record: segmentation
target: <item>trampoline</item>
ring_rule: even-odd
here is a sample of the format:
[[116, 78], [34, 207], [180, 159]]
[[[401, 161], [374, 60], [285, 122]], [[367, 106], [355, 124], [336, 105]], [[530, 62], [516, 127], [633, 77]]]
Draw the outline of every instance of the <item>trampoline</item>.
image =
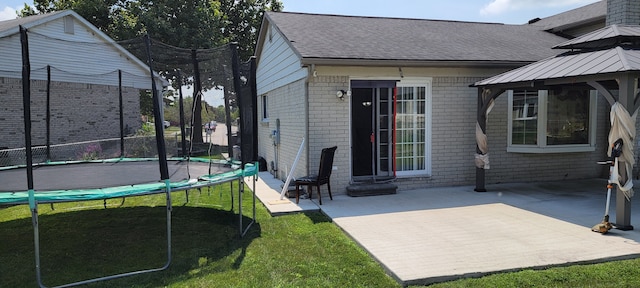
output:
[[[29, 51], [28, 31], [20, 25], [19, 33], [22, 55], [22, 115], [10, 115], [6, 118], [23, 118], [24, 145], [8, 149], [0, 148], [0, 206], [25, 205], [30, 209], [34, 233], [35, 268], [38, 285], [43, 287], [40, 263], [40, 249], [38, 211], [38, 204], [110, 199], [163, 193], [166, 200], [167, 259], [164, 266], [85, 280], [58, 286], [67, 287], [168, 269], [171, 262], [171, 192], [180, 191], [188, 191], [230, 182], [231, 210], [235, 209], [234, 194], [238, 193], [238, 232], [242, 238], [256, 221], [256, 195], [252, 192], [252, 214], [250, 223], [243, 225], [242, 200], [246, 181], [252, 181], [254, 193], [258, 172], [256, 141], [255, 60], [240, 68], [235, 43], [207, 50], [179, 49], [165, 45], [154, 45], [167, 49], [160, 53], [163, 57], [153, 59], [149, 36], [120, 43], [73, 43], [79, 56], [85, 51], [111, 51], [114, 45], [133, 58], [146, 60], [148, 75], [140, 76], [117, 70], [115, 84], [111, 73], [91, 75], [66, 74], [73, 77], [109, 87], [108, 91], [118, 91], [113, 100], [106, 96], [82, 109], [62, 109], [55, 104], [69, 99], [65, 93], [63, 85], [50, 85], [59, 76], [51, 73], [65, 74], [63, 70], [46, 65], [46, 74], [31, 78], [31, 73], [45, 70], [31, 68], [30, 56], [48, 51]], [[167, 149], [163, 124], [161, 92], [157, 87], [158, 83], [168, 83], [153, 68], [154, 63], [162, 68], [166, 78], [176, 71], [180, 79], [172, 78], [181, 84], [181, 78], [190, 79], [195, 87], [192, 115], [202, 99], [202, 85], [199, 80], [211, 81], [205, 87], [223, 87], [235, 96], [241, 119], [241, 158], [231, 161], [192, 157], [192, 149], [186, 149], [186, 123], [182, 108], [182, 91], [180, 86], [180, 117], [181, 143]], [[126, 110], [125, 103], [132, 103], [123, 97], [124, 83], [148, 76], [148, 87], [131, 87], [150, 90], [153, 106], [154, 135], [141, 137], [126, 135], [125, 123], [139, 122], [139, 111]], [[80, 117], [96, 116], [84, 111], [93, 109], [105, 114], [100, 116], [112, 122], [101, 127], [118, 131], [104, 131], [93, 133], [81, 125], [99, 125]], [[61, 40], [35, 34], [36, 42], [45, 46], [48, 42]], [[46, 89], [31, 89], [32, 80], [46, 80]], [[65, 125], [51, 124], [51, 118], [64, 121]], [[194, 133], [200, 129], [190, 129], [190, 142], [194, 142]], [[119, 138], [90, 138], [116, 134]], [[199, 127], [191, 118], [189, 127]], [[34, 138], [46, 144], [33, 145]], [[137, 157], [141, 150], [148, 155]], [[240, 82], [240, 76], [251, 81]], [[175, 62], [179, 58], [187, 62]], [[140, 143], [147, 138], [152, 141]], [[103, 44], [109, 47], [95, 47]], [[201, 76], [199, 68], [205, 72]]]
[[[48, 203], [89, 200], [99, 200], [103, 199], [161, 193], [165, 191], [165, 183], [157, 181], [161, 178], [158, 169], [158, 158], [117, 158], [88, 161], [69, 161], [42, 163], [33, 167], [34, 194], [35, 200], [40, 203]], [[222, 160], [211, 160], [193, 157], [188, 159], [184, 158], [169, 158], [167, 162], [171, 191], [177, 191], [198, 188], [238, 179], [243, 176], [254, 176], [252, 172], [231, 168], [240, 164]], [[28, 192], [26, 166], [21, 165], [0, 168], [0, 204], [29, 204]]]

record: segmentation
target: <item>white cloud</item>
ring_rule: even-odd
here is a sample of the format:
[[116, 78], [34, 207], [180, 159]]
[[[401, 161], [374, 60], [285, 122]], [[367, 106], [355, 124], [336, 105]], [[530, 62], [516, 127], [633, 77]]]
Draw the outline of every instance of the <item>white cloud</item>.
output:
[[9, 20], [11, 20], [17, 18], [16, 13], [17, 8], [13, 8], [6, 6], [1, 10], [0, 11], [0, 21]]
[[539, 9], [553, 7], [560, 7], [574, 5], [586, 5], [597, 1], [595, 0], [492, 0], [489, 4], [485, 5], [480, 11], [480, 14], [484, 16], [491, 15], [497, 15], [505, 13], [505, 12], [522, 10], [529, 9]]

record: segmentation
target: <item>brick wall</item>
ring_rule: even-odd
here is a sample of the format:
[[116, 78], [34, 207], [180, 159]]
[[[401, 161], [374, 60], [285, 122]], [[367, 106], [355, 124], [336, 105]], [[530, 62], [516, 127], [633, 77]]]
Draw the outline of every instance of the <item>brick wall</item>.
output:
[[335, 153], [333, 165], [336, 169], [332, 173], [331, 179], [332, 193], [337, 194], [345, 194], [348, 185], [350, 181], [351, 172], [349, 162], [351, 150], [349, 145], [350, 141], [349, 128], [350, 100], [346, 95], [344, 100], [341, 100], [336, 97], [337, 90], [348, 90], [349, 86], [349, 77], [345, 76], [320, 76], [313, 77], [309, 84], [309, 144], [308, 142], [309, 155], [308, 168], [311, 173], [316, 174], [319, 168], [320, 163], [321, 149], [329, 147], [336, 146], [338, 147]]
[[[281, 122], [282, 144], [276, 149], [280, 152], [278, 178], [285, 180], [285, 166], [290, 167], [300, 144], [300, 140], [308, 124], [307, 145], [294, 175], [298, 177], [308, 173], [317, 173], [321, 148], [338, 146], [334, 162], [336, 169], [332, 175], [332, 189], [335, 194], [344, 194], [350, 182], [350, 110], [348, 97], [343, 102], [335, 97], [336, 90], [349, 88], [349, 76], [319, 76], [309, 78], [308, 83], [301, 80], [268, 93], [270, 122], [260, 124], [260, 156], [265, 157], [269, 162], [274, 160], [273, 144], [264, 141], [275, 127], [275, 119], [279, 118]], [[468, 86], [487, 77], [448, 76], [444, 77], [432, 77], [432, 172], [431, 176], [399, 178], [396, 182], [400, 190], [443, 186], [474, 185], [476, 169], [474, 162], [475, 146], [475, 125], [477, 109], [477, 89]], [[486, 172], [486, 183], [545, 181], [606, 177], [608, 167], [597, 165], [597, 161], [606, 159], [609, 112], [610, 107], [602, 95], [598, 97], [596, 148], [595, 152], [538, 154], [507, 152], [507, 128], [508, 96], [504, 94], [498, 97], [489, 118], [487, 127], [491, 166]], [[305, 89], [308, 89], [308, 103], [305, 99]]]
[[[119, 104], [118, 87], [102, 85], [56, 82], [52, 82], [50, 95], [51, 115], [51, 144], [58, 144], [92, 140], [119, 137]], [[22, 86], [20, 79], [6, 78], [0, 78], [0, 102], [4, 103], [0, 107], [0, 130], [4, 136], [0, 138], [0, 147], [24, 147], [24, 136]], [[31, 80], [31, 89], [32, 145], [46, 145], [46, 80]], [[141, 127], [139, 99], [139, 90], [125, 87], [123, 91], [124, 106], [125, 128], [132, 133]]]
[[[306, 85], [304, 80], [300, 80], [276, 89], [267, 93], [268, 109], [269, 117], [268, 121], [259, 120], [258, 130], [259, 144], [258, 154], [267, 160], [268, 169], [279, 179], [285, 180], [293, 164], [306, 130]], [[270, 137], [271, 131], [276, 129], [276, 122], [278, 118], [280, 122], [281, 143], [274, 147]], [[296, 176], [302, 176], [306, 171], [306, 149], [301, 156], [296, 168]], [[260, 119], [263, 105], [261, 95], [258, 95], [259, 98], [258, 105], [260, 113]], [[277, 171], [272, 170], [272, 162]]]
[[[471, 84], [484, 78], [480, 77], [433, 77], [432, 88], [432, 175], [428, 177], [399, 178], [396, 182], [401, 190], [417, 189], [424, 187], [467, 185], [475, 185], [475, 172], [474, 157], [476, 144], [475, 139], [475, 126], [477, 106], [477, 89], [468, 87]], [[608, 119], [609, 106], [603, 96], [598, 97], [598, 108], [597, 145], [596, 152], [540, 154], [510, 153], [506, 152], [507, 142], [507, 122], [508, 96], [504, 94], [497, 98], [495, 106], [489, 116], [487, 132], [490, 153], [491, 169], [486, 171], [486, 183], [545, 181], [569, 179], [579, 179], [606, 176], [607, 168], [595, 163], [606, 158], [607, 137], [609, 129]]]
[[400, 190], [416, 189], [421, 187], [436, 186], [470, 185], [475, 179], [474, 155], [475, 151], [475, 130], [477, 94], [477, 89], [468, 87], [473, 83], [482, 79], [474, 77], [433, 77], [432, 86], [432, 173], [431, 177], [405, 178], [400, 178], [397, 182]]

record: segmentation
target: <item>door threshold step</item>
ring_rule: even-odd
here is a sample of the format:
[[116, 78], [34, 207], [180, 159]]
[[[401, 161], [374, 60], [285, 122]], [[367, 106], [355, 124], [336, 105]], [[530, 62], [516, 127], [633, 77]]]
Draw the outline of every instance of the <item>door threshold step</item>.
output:
[[395, 184], [387, 183], [369, 183], [367, 184], [352, 184], [347, 187], [347, 195], [354, 197], [371, 196], [397, 194], [397, 187]]

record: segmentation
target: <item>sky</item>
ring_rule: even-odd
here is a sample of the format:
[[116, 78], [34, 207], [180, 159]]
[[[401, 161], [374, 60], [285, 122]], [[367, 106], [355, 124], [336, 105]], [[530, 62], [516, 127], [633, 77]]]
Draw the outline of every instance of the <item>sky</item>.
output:
[[[523, 24], [537, 17], [542, 18], [592, 3], [599, 0], [390, 0], [281, 0], [284, 5], [284, 11], [326, 14], [412, 18], [484, 22], [493, 22], [509, 24]], [[15, 11], [21, 9], [26, 3], [33, 7], [33, 1], [17, 0], [3, 0], [0, 4], [0, 21], [16, 18]]]

